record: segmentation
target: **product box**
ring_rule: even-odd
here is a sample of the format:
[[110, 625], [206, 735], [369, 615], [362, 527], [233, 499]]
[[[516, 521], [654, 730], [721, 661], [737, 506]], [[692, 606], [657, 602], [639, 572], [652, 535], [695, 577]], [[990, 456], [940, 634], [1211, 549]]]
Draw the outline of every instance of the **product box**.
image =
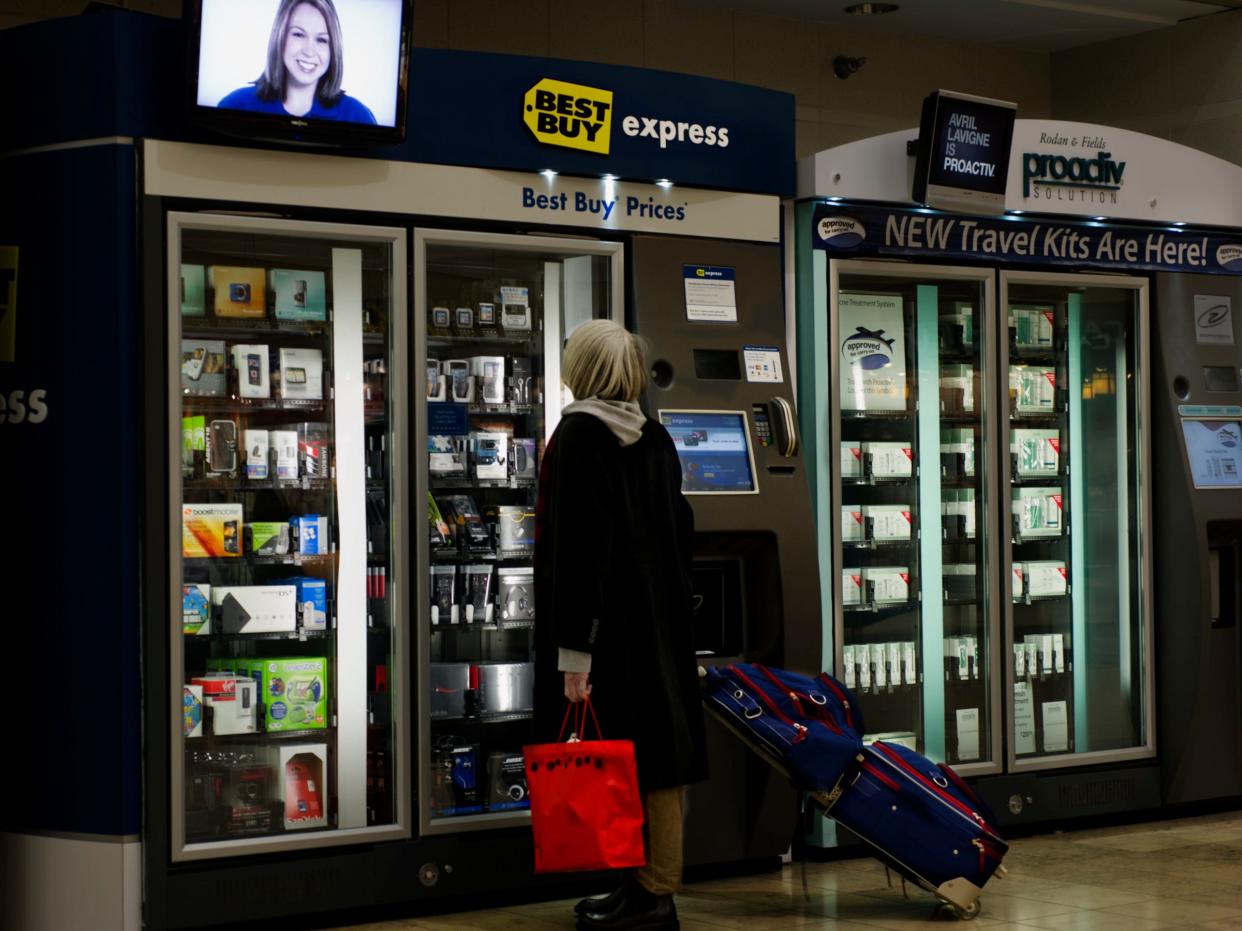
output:
[[978, 759], [980, 755], [980, 736], [979, 732], [980, 712], [977, 708], [956, 709], [957, 753], [957, 759], [964, 762]]
[[1022, 564], [1016, 563], [1012, 565], [1011, 572], [1012, 601], [1016, 603], [1025, 601], [1026, 593], [1026, 579]]
[[478, 382], [481, 402], [487, 404], [504, 404], [506, 400], [505, 360], [504, 356], [476, 356], [471, 359], [472, 371]]
[[466, 713], [466, 694], [470, 687], [470, 667], [468, 663], [434, 663], [430, 663], [430, 694], [429, 715], [432, 719], [464, 717]]
[[183, 622], [182, 630], [184, 635], [207, 635], [211, 633], [211, 585], [200, 583], [182, 584]]
[[497, 325], [498, 319], [495, 304], [488, 302], [482, 302], [477, 306], [476, 313], [476, 321], [480, 327], [489, 327], [493, 328]]
[[275, 299], [275, 315], [277, 319], [309, 321], [323, 321], [327, 319], [325, 275], [320, 271], [285, 269], [273, 269], [268, 276]]
[[509, 438], [506, 434], [497, 432], [474, 432], [469, 435], [475, 475], [478, 480], [494, 480], [503, 481], [508, 478], [508, 464], [507, 455]]
[[460, 306], [454, 309], [453, 317], [454, 329], [460, 333], [469, 335], [473, 333], [475, 323], [474, 308], [467, 306]]
[[180, 292], [181, 314], [185, 316], [202, 317], [206, 314], [205, 291], [205, 269], [203, 265], [189, 264], [182, 264], [180, 268]]
[[939, 323], [942, 344], [947, 348], [960, 349], [970, 349], [974, 343], [974, 306], [967, 302], [954, 302], [952, 312], [939, 314]]
[[327, 659], [320, 657], [253, 659], [251, 666], [259, 678], [265, 706], [265, 729], [270, 732], [328, 728], [330, 722], [327, 711]]
[[273, 430], [268, 431], [271, 462], [275, 478], [282, 481], [297, 480], [299, 476], [298, 443], [298, 435], [296, 431], [290, 430]]
[[253, 733], [257, 730], [257, 713], [258, 703], [254, 681], [247, 677], [228, 672], [214, 672], [207, 675], [193, 678], [190, 684], [200, 688], [204, 705], [212, 710], [212, 733], [216, 735], [229, 735]]
[[233, 365], [237, 380], [237, 397], [249, 399], [265, 399], [271, 396], [270, 381], [269, 346], [262, 344], [236, 344], [231, 347]]
[[1055, 368], [1044, 366], [1032, 366], [1018, 365], [1010, 366], [1009, 379], [1009, 388], [1015, 411], [1021, 414], [1049, 414], [1055, 412], [1057, 383]]
[[848, 644], [843, 646], [842, 675], [843, 682], [847, 689], [854, 689], [856, 681], [856, 651], [854, 645]]
[[529, 289], [524, 287], [502, 286], [500, 290], [500, 320], [502, 329], [516, 331], [530, 331], [532, 327], [532, 315], [529, 303]]
[[181, 344], [181, 387], [184, 395], [199, 397], [224, 397], [227, 392], [225, 345], [222, 340], [182, 339]]
[[1043, 752], [1063, 752], [1069, 750], [1069, 736], [1068, 705], [1065, 700], [1049, 702], [1043, 702], [1041, 707], [1042, 729], [1043, 740], [1042, 746]]
[[1025, 580], [1025, 594], [1031, 597], [1053, 597], [1066, 595], [1068, 591], [1068, 575], [1065, 561], [1048, 560], [1046, 561], [1029, 561], [1019, 564]]
[[974, 601], [977, 597], [977, 566], [973, 563], [948, 563], [943, 565], [942, 571], [945, 600], [967, 602]]
[[226, 634], [250, 633], [289, 632], [296, 630], [297, 607], [296, 602], [296, 588], [291, 585], [257, 585], [253, 586], [216, 586], [212, 588], [213, 605], [217, 606], [222, 628]]
[[940, 389], [941, 412], [947, 414], [957, 414], [972, 413], [976, 410], [974, 370], [972, 366], [963, 364], [946, 364], [941, 366]]
[[497, 571], [497, 604], [502, 622], [531, 621], [535, 619], [535, 605], [534, 572], [533, 567], [500, 567]]
[[451, 327], [452, 319], [452, 314], [449, 308], [445, 306], [433, 306], [430, 311], [430, 326], [435, 329], [446, 330]]
[[1067, 666], [1065, 654], [1065, 636], [1061, 633], [1055, 633], [1052, 635], [1053, 643], [1054, 667], [1054, 673], [1064, 673]]
[[889, 681], [887, 661], [887, 648], [885, 643], [870, 644], [870, 654], [873, 665], [872, 684], [877, 690], [889, 688]]
[[1013, 489], [1012, 509], [1019, 538], [1026, 539], [1040, 537], [1059, 536], [1062, 532], [1062, 517], [1063, 497], [1060, 487], [1022, 487]]
[[203, 736], [203, 698], [202, 687], [198, 685], [188, 684], [183, 686], [183, 737], [189, 739]]
[[1059, 470], [1059, 460], [1061, 443], [1059, 429], [1014, 429], [1011, 434], [1011, 442], [1010, 451], [1014, 458], [1014, 473], [1019, 477], [1055, 476]]
[[862, 582], [865, 590], [869, 587], [873, 603], [879, 605], [905, 603], [910, 600], [908, 567], [903, 566], [892, 567], [863, 567], [862, 572]]
[[1025, 645], [1021, 643], [1013, 643], [1014, 674], [1015, 680], [1020, 680], [1026, 677], [1029, 673], [1026, 663], [1026, 652]]
[[511, 443], [510, 452], [510, 458], [514, 479], [535, 480], [538, 475], [537, 448], [537, 440], [533, 438], [514, 438]]
[[960, 681], [964, 678], [960, 672], [958, 658], [961, 646], [959, 637], [946, 637], [943, 642], [943, 655], [946, 677], [953, 681]]
[[187, 503], [182, 505], [182, 555], [186, 558], [221, 557], [239, 557], [242, 553], [243, 531], [243, 506], [239, 503], [195, 504]]
[[431, 622], [433, 626], [456, 624], [460, 623], [460, 608], [457, 597], [457, 566], [451, 565], [434, 565], [430, 567], [431, 581]]
[[248, 522], [245, 528], [246, 552], [255, 555], [285, 555], [290, 552], [291, 546], [290, 528], [287, 522]]
[[265, 274], [263, 269], [251, 267], [210, 266], [207, 270], [207, 282], [214, 290], [214, 314], [218, 317], [261, 319], [266, 316]]
[[495, 622], [495, 605], [493, 601], [493, 586], [494, 568], [491, 563], [481, 563], [462, 567], [464, 574], [462, 611], [466, 624], [482, 623], [490, 624]]
[[1015, 349], [1052, 349], [1054, 344], [1055, 310], [1052, 305], [1040, 305], [1012, 304], [1009, 310], [1009, 324], [1013, 336]]
[[861, 569], [856, 568], [842, 570], [841, 578], [842, 592], [842, 602], [843, 606], [859, 605], [863, 602]]
[[487, 528], [483, 523], [472, 496], [466, 495], [450, 495], [440, 498], [441, 507], [445, 517], [457, 526], [457, 535], [466, 534], [467, 546], [476, 549], [490, 548], [490, 536]]
[[941, 430], [941, 455], [946, 477], [959, 479], [973, 477], [975, 473], [975, 435], [973, 430], [968, 428], [947, 428]]
[[858, 480], [863, 478], [863, 468], [861, 444], [856, 441], [842, 441], [840, 448], [840, 461], [841, 479], [846, 480]]
[[942, 515], [944, 521], [947, 540], [972, 539], [976, 537], [976, 523], [975, 494], [973, 489], [945, 489], [942, 493]]
[[327, 630], [328, 614], [327, 581], [321, 578], [306, 576], [295, 576], [273, 580], [273, 584], [294, 586], [296, 593], [296, 610], [303, 630]]
[[857, 680], [859, 689], [866, 691], [871, 689], [873, 678], [872, 650], [870, 644], [856, 644], [855, 649], [855, 657], [858, 668]]
[[300, 474], [308, 478], [330, 478], [330, 464], [329, 441], [331, 430], [328, 424], [317, 422], [308, 422], [297, 425], [297, 443]]
[[1026, 666], [1029, 675], [1033, 677], [1040, 675], [1039, 652], [1038, 644], [1034, 640], [1026, 639], [1022, 645], [1024, 649]]
[[1055, 668], [1054, 641], [1051, 634], [1037, 634], [1033, 635], [1027, 634], [1023, 639], [1028, 649], [1028, 664], [1031, 665], [1032, 655], [1032, 646], [1037, 662], [1037, 667], [1041, 676], [1051, 675]]
[[296, 830], [328, 826], [329, 773], [327, 744], [321, 743], [309, 744], [281, 744], [275, 748], [276, 790], [282, 803], [285, 830]]
[[912, 516], [908, 505], [867, 505], [862, 508], [864, 524], [870, 529], [870, 538], [877, 543], [908, 541], [912, 538]]
[[841, 507], [841, 535], [843, 543], [862, 543], [865, 539], [863, 515], [863, 507], [859, 505], [849, 505]]
[[535, 541], [535, 511], [532, 506], [522, 505], [503, 505], [498, 508], [498, 526], [499, 546], [501, 553], [533, 552]]
[[466, 477], [466, 448], [468, 444], [468, 436], [428, 435], [429, 470], [431, 475], [439, 477]]
[[477, 677], [478, 700], [478, 711], [487, 714], [503, 714], [523, 712], [533, 709], [534, 695], [534, 663], [510, 663], [489, 662], [475, 664], [472, 674]]
[[488, 792], [487, 807], [492, 811], [524, 809], [530, 807], [523, 755], [515, 752], [494, 752], [488, 756], [487, 771], [489, 788]]
[[182, 469], [184, 477], [193, 477], [200, 472], [205, 459], [206, 443], [206, 418], [202, 415], [190, 415], [182, 418]]
[[917, 735], [913, 732], [907, 731], [895, 731], [893, 732], [882, 732], [866, 735], [864, 739], [864, 745], [869, 745], [881, 741], [887, 744], [897, 744], [918, 753]]
[[437, 746], [432, 753], [433, 780], [431, 807], [436, 815], [459, 815], [483, 812], [483, 791], [479, 763], [479, 745], [463, 743]]
[[448, 400], [455, 403], [474, 403], [476, 394], [475, 378], [472, 373], [472, 363], [466, 359], [450, 359], [442, 361], [442, 368], [447, 386]]
[[876, 480], [892, 480], [907, 479], [913, 477], [913, 456], [912, 449], [908, 444], [900, 442], [870, 442], [862, 444], [862, 454], [869, 469], [869, 476]]
[[288, 400], [321, 400], [323, 396], [323, 355], [321, 350], [315, 349], [282, 347], [279, 351], [279, 360], [281, 384], [281, 398]]
[[903, 680], [905, 685], [912, 686], [918, 684], [918, 669], [916, 644], [910, 640], [902, 644], [903, 664]]
[[329, 553], [331, 541], [327, 516], [311, 514], [296, 516], [289, 520], [294, 551], [304, 555], [325, 555]]
[[243, 433], [243, 442], [245, 474], [247, 479], [255, 481], [261, 481], [269, 478], [270, 466], [269, 431], [257, 429], [245, 429]]

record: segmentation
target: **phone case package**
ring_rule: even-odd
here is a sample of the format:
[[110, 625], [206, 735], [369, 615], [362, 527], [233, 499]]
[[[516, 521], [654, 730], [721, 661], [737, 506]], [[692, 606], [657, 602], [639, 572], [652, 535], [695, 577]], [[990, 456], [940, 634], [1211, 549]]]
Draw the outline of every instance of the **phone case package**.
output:
[[323, 355], [321, 350], [313, 349], [282, 347], [279, 351], [279, 361], [281, 384], [281, 398], [288, 400], [321, 400], [323, 396]]
[[180, 270], [180, 296], [181, 312], [182, 316], [200, 317], [205, 316], [206, 311], [205, 294], [205, 269], [203, 265], [189, 264], [182, 264]]
[[266, 316], [265, 274], [262, 268], [248, 267], [210, 266], [207, 270], [208, 284], [214, 289], [213, 313], [218, 317], [261, 319]]
[[232, 347], [233, 364], [237, 380], [237, 397], [249, 399], [266, 399], [271, 397], [270, 380], [269, 349], [268, 345], [236, 344]]
[[186, 558], [221, 557], [237, 557], [242, 556], [243, 506], [239, 503], [193, 504], [187, 503], [182, 505], [182, 555]]
[[184, 395], [198, 397], [222, 397], [226, 395], [227, 385], [224, 342], [220, 340], [206, 340], [182, 339], [181, 344], [181, 386]]
[[308, 321], [326, 321], [327, 315], [325, 277], [322, 271], [286, 269], [272, 269], [269, 278], [274, 297], [276, 319]]

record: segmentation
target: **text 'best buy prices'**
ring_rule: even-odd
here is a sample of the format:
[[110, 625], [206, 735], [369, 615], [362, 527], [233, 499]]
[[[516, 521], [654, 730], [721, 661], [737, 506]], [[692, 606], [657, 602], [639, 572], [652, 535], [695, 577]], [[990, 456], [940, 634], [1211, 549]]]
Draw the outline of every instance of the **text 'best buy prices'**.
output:
[[687, 203], [671, 204], [657, 203], [654, 196], [649, 195], [645, 198], [633, 195], [619, 198], [592, 197], [583, 192], [565, 192], [545, 194], [537, 193], [534, 188], [527, 186], [522, 188], [522, 205], [524, 209], [592, 215], [606, 223], [615, 218], [618, 206], [622, 207], [621, 214], [627, 217], [645, 218], [678, 222], [684, 221], [686, 217]]

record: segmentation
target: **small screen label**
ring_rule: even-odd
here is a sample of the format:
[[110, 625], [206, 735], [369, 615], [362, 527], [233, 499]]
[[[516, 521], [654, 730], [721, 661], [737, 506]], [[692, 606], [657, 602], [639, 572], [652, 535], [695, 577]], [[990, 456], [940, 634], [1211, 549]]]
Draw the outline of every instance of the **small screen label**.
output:
[[1194, 488], [1231, 488], [1242, 487], [1242, 421], [1183, 420], [1182, 425]]

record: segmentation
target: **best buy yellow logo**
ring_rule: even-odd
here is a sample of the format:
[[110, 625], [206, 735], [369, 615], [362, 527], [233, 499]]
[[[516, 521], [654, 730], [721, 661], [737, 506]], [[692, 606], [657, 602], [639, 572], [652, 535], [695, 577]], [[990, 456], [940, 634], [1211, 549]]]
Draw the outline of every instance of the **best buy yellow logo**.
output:
[[613, 92], [605, 90], [544, 78], [528, 90], [524, 97], [524, 121], [539, 142], [606, 155], [609, 154], [613, 103]]
[[696, 271], [696, 277], [706, 277], [706, 271], [699, 267]]

